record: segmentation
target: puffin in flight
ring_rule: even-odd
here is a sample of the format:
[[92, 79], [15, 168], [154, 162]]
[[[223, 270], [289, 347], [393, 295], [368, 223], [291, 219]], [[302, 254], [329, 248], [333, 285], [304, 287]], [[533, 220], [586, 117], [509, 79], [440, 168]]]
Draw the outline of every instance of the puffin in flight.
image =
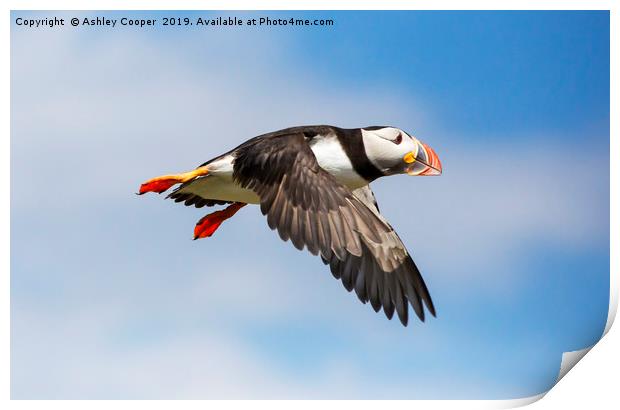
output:
[[182, 184], [167, 196], [190, 207], [228, 205], [225, 209], [208, 214], [198, 221], [194, 230], [194, 239], [210, 237], [222, 223], [247, 204], [258, 204], [271, 230], [277, 230], [282, 240], [291, 242], [299, 251], [306, 247], [309, 252], [320, 257], [349, 292], [353, 290], [363, 303], [369, 302], [377, 313], [382, 307], [387, 318], [392, 319], [395, 309], [402, 325], [408, 325], [408, 303], [422, 322], [425, 315], [424, 306], [435, 317], [435, 308], [421, 274], [397, 233], [380, 213], [369, 183], [380, 177], [401, 174], [416, 176], [441, 175], [442, 167], [438, 157], [432, 149], [401, 129], [385, 126], [350, 129], [321, 125], [293, 127], [258, 136], [186, 173], [160, 176], [142, 184], [138, 193], [156, 192], [161, 193], [178, 184]]

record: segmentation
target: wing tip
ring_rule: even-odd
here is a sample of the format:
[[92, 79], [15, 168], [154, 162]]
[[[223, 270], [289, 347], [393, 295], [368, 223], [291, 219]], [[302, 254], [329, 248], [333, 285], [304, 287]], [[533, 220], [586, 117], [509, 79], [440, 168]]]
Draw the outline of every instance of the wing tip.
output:
[[426, 304], [427, 308], [433, 317], [437, 317], [435, 308], [434, 307], [431, 301], [430, 303], [430, 307], [429, 304]]

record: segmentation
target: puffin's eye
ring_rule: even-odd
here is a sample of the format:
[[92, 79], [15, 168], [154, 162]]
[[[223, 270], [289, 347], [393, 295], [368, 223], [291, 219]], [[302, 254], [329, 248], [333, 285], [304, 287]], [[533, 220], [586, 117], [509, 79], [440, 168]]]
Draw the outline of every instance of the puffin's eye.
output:
[[395, 140], [393, 142], [398, 145], [399, 144], [402, 142], [402, 135], [403, 134], [399, 133]]

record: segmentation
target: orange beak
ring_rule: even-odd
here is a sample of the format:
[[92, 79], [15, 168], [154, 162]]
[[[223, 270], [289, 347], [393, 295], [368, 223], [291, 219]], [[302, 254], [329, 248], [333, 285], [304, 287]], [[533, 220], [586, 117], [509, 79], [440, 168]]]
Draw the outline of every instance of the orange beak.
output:
[[434, 150], [426, 144], [418, 142], [417, 152], [408, 152], [403, 158], [405, 163], [409, 164], [406, 168], [406, 174], [413, 176], [437, 176], [442, 174], [442, 166], [438, 156]]
[[422, 148], [426, 151], [428, 160], [426, 169], [419, 175], [430, 176], [438, 176], [442, 174], [442, 166], [438, 156], [434, 150], [426, 144], [422, 143]]

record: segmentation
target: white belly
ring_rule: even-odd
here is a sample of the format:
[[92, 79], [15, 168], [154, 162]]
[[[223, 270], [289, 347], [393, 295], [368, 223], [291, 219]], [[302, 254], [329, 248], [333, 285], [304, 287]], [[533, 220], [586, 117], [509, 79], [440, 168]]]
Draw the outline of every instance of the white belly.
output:
[[353, 190], [365, 186], [368, 182], [356, 173], [351, 162], [336, 137], [315, 137], [311, 143], [311, 148], [320, 166], [335, 177], [337, 181]]
[[260, 204], [260, 199], [253, 191], [243, 188], [234, 182], [232, 177], [233, 173], [233, 157], [230, 155], [208, 165], [209, 172], [208, 176], [198, 178], [180, 190], [181, 193], [191, 193], [206, 199], [210, 199], [253, 204]]
[[259, 198], [253, 191], [242, 188], [237, 184], [233, 182], [232, 178], [228, 178], [223, 176], [218, 176], [210, 175], [208, 176], [199, 178], [187, 186], [183, 188], [180, 192], [192, 193], [203, 198], [235, 202], [239, 202], [253, 204], [260, 204]]

